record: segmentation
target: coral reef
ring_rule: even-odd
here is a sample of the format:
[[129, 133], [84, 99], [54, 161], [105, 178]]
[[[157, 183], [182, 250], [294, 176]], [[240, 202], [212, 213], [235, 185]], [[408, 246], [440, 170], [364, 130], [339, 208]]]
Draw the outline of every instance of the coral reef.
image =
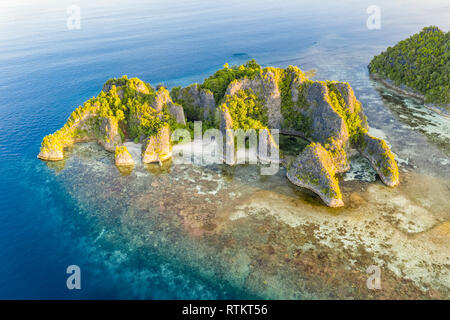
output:
[[142, 156], [142, 163], [150, 163], [157, 162], [162, 165], [162, 162], [170, 158], [171, 158], [172, 154], [170, 140], [170, 130], [168, 126], [163, 126], [165, 127], [160, 128], [157, 134], [148, 137], [145, 141]]

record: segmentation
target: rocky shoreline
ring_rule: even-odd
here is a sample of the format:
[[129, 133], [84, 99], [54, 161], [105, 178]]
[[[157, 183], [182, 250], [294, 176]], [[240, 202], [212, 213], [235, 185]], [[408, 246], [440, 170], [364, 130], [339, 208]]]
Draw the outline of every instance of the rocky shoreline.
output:
[[425, 103], [425, 96], [417, 92], [410, 88], [396, 86], [390, 79], [386, 79], [379, 76], [371, 73], [370, 76], [373, 80], [381, 84], [399, 94], [406, 96], [411, 97], [424, 103], [425, 107], [434, 112], [445, 118], [450, 119], [450, 105], [443, 107], [433, 104]]
[[[187, 266], [197, 274], [216, 283], [226, 283], [264, 299], [449, 299], [449, 258], [446, 252], [449, 242], [450, 227], [447, 211], [447, 183], [446, 178], [425, 176], [412, 172], [402, 173], [402, 188], [387, 189], [380, 182], [342, 181], [341, 186], [346, 207], [333, 209], [323, 205], [320, 200], [288, 183], [284, 177], [285, 169], [263, 182], [254, 166], [204, 166], [178, 165], [166, 171], [153, 164], [157, 171], [148, 172], [147, 166], [138, 164], [130, 176], [122, 177], [108, 164], [101, 160], [108, 154], [93, 144], [76, 146], [80, 150], [97, 150], [97, 152], [76, 152], [60, 176], [67, 191], [87, 209], [81, 218], [86, 219], [99, 229], [92, 238], [100, 238], [96, 244], [128, 255], [137, 254], [143, 262], [138, 268], [144, 268], [155, 252], [181, 266]], [[371, 273], [366, 270], [371, 264], [381, 268], [382, 290], [371, 290], [366, 286]], [[128, 272], [134, 276], [123, 282], [129, 287], [132, 280], [138, 277], [139, 272]], [[101, 229], [107, 230], [99, 236]]]
[[[202, 84], [194, 84], [184, 88], [173, 88], [170, 92], [161, 85], [156, 89], [136, 78], [130, 79], [124, 77], [107, 81], [98, 97], [92, 98], [74, 111], [62, 129], [44, 138], [38, 158], [51, 161], [64, 160], [64, 148], [81, 141], [95, 140], [109, 152], [115, 152], [115, 162], [117, 166], [133, 166], [134, 160], [123, 144], [131, 139], [142, 144], [142, 163], [162, 163], [172, 157], [172, 147], [171, 132], [177, 128], [189, 129], [189, 121], [204, 121], [211, 128], [220, 129], [228, 144], [234, 144], [234, 130], [265, 130], [269, 133], [265, 141], [271, 150], [277, 151], [279, 145], [269, 132], [275, 128], [286, 134], [304, 137], [311, 144], [300, 152], [295, 160], [287, 164], [287, 177], [293, 184], [316, 193], [329, 207], [340, 207], [344, 204], [336, 175], [348, 171], [350, 167], [347, 154], [352, 147], [368, 159], [386, 186], [393, 187], [399, 184], [398, 167], [390, 148], [384, 141], [368, 134], [369, 126], [361, 104], [348, 83], [333, 81], [312, 81], [297, 67], [290, 66], [285, 69], [269, 67], [263, 69], [253, 60], [244, 65], [231, 67], [227, 65], [209, 78]], [[257, 152], [261, 161], [271, 160], [269, 155]], [[227, 158], [226, 163], [233, 166], [236, 162], [236, 158]]]

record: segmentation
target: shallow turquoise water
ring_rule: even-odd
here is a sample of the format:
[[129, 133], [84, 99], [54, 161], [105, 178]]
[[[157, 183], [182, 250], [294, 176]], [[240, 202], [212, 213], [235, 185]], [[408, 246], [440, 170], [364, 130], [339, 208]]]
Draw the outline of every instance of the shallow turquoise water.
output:
[[[411, 116], [417, 121], [402, 121], [402, 103], [384, 99], [368, 77], [366, 66], [374, 54], [432, 23], [448, 31], [448, 1], [379, 1], [382, 12], [382, 30], [373, 31], [366, 28], [366, 7], [372, 3], [361, 1], [282, 1], [194, 1], [156, 1], [149, 3], [142, 1], [77, 1], [82, 11], [80, 30], [68, 30], [66, 26], [66, 9], [72, 1], [3, 1], [0, 5], [0, 192], [0, 298], [245, 298], [250, 296], [242, 290], [200, 275], [186, 267], [149, 249], [144, 256], [137, 253], [124, 256], [122, 251], [110, 244], [95, 240], [102, 231], [102, 223], [95, 224], [95, 210], [101, 210], [102, 204], [95, 205], [68, 191], [66, 183], [74, 181], [60, 176], [36, 158], [42, 137], [60, 128], [74, 107], [99, 92], [103, 83], [109, 78], [123, 75], [136, 76], [153, 84], [182, 85], [201, 80], [226, 62], [239, 64], [252, 57], [264, 65], [286, 66], [293, 63], [305, 70], [317, 68], [317, 78], [349, 81], [364, 106], [371, 125], [386, 132], [396, 154], [403, 159], [412, 157], [417, 170], [432, 175], [448, 175], [448, 148], [449, 126], [418, 106], [420, 113]], [[78, 264], [82, 270], [82, 291], [67, 291], [65, 268], [71, 264]], [[80, 194], [95, 193], [94, 187], [86, 184]], [[406, 136], [410, 144], [403, 143]]]

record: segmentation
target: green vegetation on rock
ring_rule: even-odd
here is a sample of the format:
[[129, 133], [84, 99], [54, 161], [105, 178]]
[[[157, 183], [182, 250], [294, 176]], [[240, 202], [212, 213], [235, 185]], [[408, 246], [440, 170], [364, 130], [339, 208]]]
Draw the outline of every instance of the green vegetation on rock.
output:
[[[38, 157], [45, 160], [62, 160], [64, 148], [80, 141], [95, 140], [108, 151], [115, 152], [116, 166], [128, 166], [135, 163], [123, 143], [128, 139], [142, 143], [142, 163], [162, 162], [172, 157], [171, 132], [180, 127], [190, 130], [192, 139], [194, 121], [202, 121], [203, 132], [209, 128], [217, 128], [224, 132], [228, 145], [233, 140], [228, 138], [234, 134], [230, 129], [247, 131], [251, 129], [280, 129], [283, 133], [304, 138], [309, 142], [306, 148], [302, 142], [298, 147], [298, 156], [288, 167], [288, 177], [293, 183], [319, 194], [327, 205], [335, 207], [344, 205], [336, 174], [349, 170], [347, 155], [350, 146], [357, 148], [363, 155], [369, 159], [385, 184], [392, 186], [398, 185], [398, 168], [393, 155], [385, 141], [369, 136], [367, 121], [361, 105], [348, 83], [329, 81], [311, 81], [298, 67], [290, 66], [286, 68], [262, 67], [253, 60], [241, 66], [225, 66], [200, 84], [193, 84], [185, 88], [175, 87], [170, 92], [163, 86], [158, 86], [157, 90], [148, 84], [136, 78], [129, 79], [125, 76], [121, 78], [108, 80], [99, 95], [90, 99], [72, 113], [67, 122], [61, 129], [43, 139], [41, 151]], [[279, 149], [277, 139], [268, 131], [267, 143], [272, 151]], [[268, 154], [260, 154], [260, 160], [267, 160]]]
[[434, 26], [430, 26], [425, 28], [419, 33], [412, 36], [405, 40], [401, 41], [392, 47], [388, 47], [386, 51], [373, 58], [369, 65], [370, 72], [382, 78], [392, 80], [396, 86], [405, 86], [422, 94], [425, 98], [425, 102], [447, 105], [450, 103], [450, 32], [444, 32]]
[[240, 90], [235, 94], [231, 96], [227, 95], [225, 101], [221, 106], [223, 112], [227, 107], [233, 121], [233, 129], [242, 129], [245, 131], [249, 129], [262, 129], [267, 128], [267, 111], [263, 105], [263, 101], [255, 95], [251, 89]]
[[115, 157], [121, 156], [122, 155], [129, 155], [128, 149], [124, 146], [117, 146], [115, 152]]
[[233, 80], [240, 79], [246, 77], [251, 79], [260, 74], [261, 70], [262, 70], [261, 66], [257, 64], [255, 60], [252, 60], [241, 66], [235, 66], [229, 67], [227, 63], [223, 69], [219, 70], [211, 76], [207, 78], [201, 86], [201, 88], [210, 90], [213, 94], [217, 105], [225, 94], [226, 90], [228, 86]]
[[[312, 120], [310, 116], [301, 111], [307, 104], [305, 91], [311, 82], [311, 81], [307, 79], [305, 74], [297, 67], [291, 66], [284, 70], [280, 70], [279, 85], [281, 100], [281, 111], [283, 118], [283, 122], [282, 126], [285, 128], [290, 128], [304, 133], [305, 136], [308, 137], [312, 126]], [[292, 95], [291, 85], [295, 78], [301, 81], [296, 87], [299, 93], [298, 95], [299, 99], [294, 103]]]
[[203, 110], [195, 106], [195, 102], [193, 97], [189, 94], [189, 90], [192, 86], [201, 87], [197, 84], [194, 84], [186, 88], [176, 87], [172, 88], [171, 93], [170, 93], [173, 100], [182, 105], [188, 121], [192, 121], [199, 120], [203, 119], [203, 113], [202, 115]]
[[335, 175], [335, 167], [326, 149], [319, 143], [311, 142], [288, 168], [287, 175], [288, 179], [293, 183], [299, 186], [307, 188], [318, 194], [327, 205], [334, 207], [338, 207], [343, 205], [342, 196], [337, 179]]
[[[360, 115], [362, 108], [361, 103], [355, 99], [354, 103], [353, 110], [350, 109], [345, 101], [344, 94], [337, 86], [337, 82], [333, 81], [325, 81], [329, 91], [328, 95], [329, 97], [330, 103], [335, 111], [343, 118], [346, 124], [349, 134], [350, 139], [352, 142], [356, 141], [356, 137], [359, 132], [362, 128], [362, 123], [363, 119], [361, 119]], [[345, 85], [349, 85], [346, 82]]]
[[[168, 92], [163, 86], [157, 92], [148, 84], [136, 78], [129, 79], [124, 75], [122, 78], [108, 80], [99, 95], [90, 99], [73, 111], [65, 125], [59, 130], [43, 139], [39, 157], [46, 160], [61, 160], [63, 149], [79, 141], [90, 140], [96, 140], [108, 149], [113, 152], [116, 146], [121, 144], [128, 137], [138, 142], [147, 137], [155, 134], [167, 124], [172, 130], [181, 126], [167, 108], [167, 103], [163, 103], [160, 111], [155, 105], [159, 96], [164, 95], [170, 96]], [[57, 151], [59, 155], [57, 158], [52, 156]]]

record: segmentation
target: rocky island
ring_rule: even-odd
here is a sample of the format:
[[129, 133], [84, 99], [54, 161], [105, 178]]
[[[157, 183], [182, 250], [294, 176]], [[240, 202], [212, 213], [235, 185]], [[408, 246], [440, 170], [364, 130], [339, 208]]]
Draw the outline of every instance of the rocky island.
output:
[[399, 184], [398, 167], [393, 155], [385, 141], [371, 136], [368, 132], [369, 127], [361, 105], [348, 83], [332, 81], [311, 81], [298, 67], [290, 66], [285, 69], [270, 67], [263, 68], [253, 60], [241, 66], [225, 66], [200, 84], [193, 84], [185, 88], [175, 87], [170, 92], [162, 85], [156, 89], [139, 79], [123, 77], [106, 81], [99, 95], [87, 101], [73, 112], [64, 126], [53, 134], [44, 137], [38, 157], [43, 160], [55, 161], [64, 159], [64, 148], [83, 141], [96, 141], [107, 150], [114, 153], [116, 166], [132, 166], [135, 160], [124, 145], [124, 141], [131, 140], [142, 143], [142, 163], [160, 163], [172, 157], [171, 133], [178, 128], [191, 129], [193, 121], [202, 121], [206, 127], [219, 129], [226, 134], [238, 129], [278, 129], [281, 134], [300, 136], [310, 143], [295, 159], [283, 161], [287, 168], [287, 177], [293, 184], [313, 191], [330, 207], [344, 206], [337, 176], [349, 170], [348, 150], [354, 148], [368, 159], [384, 184], [393, 187]]
[[369, 65], [369, 70], [372, 77], [382, 83], [386, 86], [402, 94], [408, 95], [421, 100], [425, 102], [428, 107], [447, 117], [450, 117], [450, 80], [449, 76], [450, 72], [450, 32], [443, 32], [437, 27], [432, 26], [424, 28], [420, 33], [415, 34], [407, 39], [400, 42], [373, 58]]

